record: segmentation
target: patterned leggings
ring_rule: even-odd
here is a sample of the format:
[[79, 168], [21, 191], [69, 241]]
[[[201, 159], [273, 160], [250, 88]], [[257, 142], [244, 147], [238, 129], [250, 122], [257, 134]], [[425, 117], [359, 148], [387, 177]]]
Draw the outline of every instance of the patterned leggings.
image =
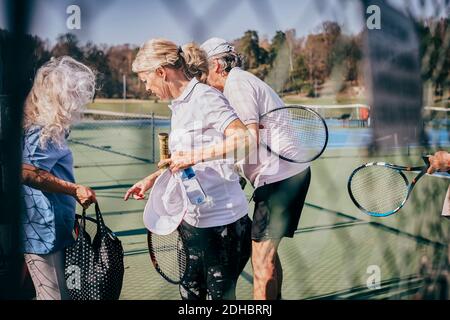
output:
[[64, 251], [59, 251], [54, 253], [45, 255], [29, 254], [25, 254], [25, 260], [36, 291], [36, 300], [71, 300], [67, 289], [64, 274]]
[[246, 264], [251, 254], [251, 220], [247, 215], [233, 223], [225, 226], [206, 228], [196, 228], [184, 222], [180, 225], [180, 230], [185, 238], [188, 249], [188, 266], [183, 280], [179, 287], [182, 300], [231, 300], [236, 299], [235, 294], [236, 284], [239, 276]]

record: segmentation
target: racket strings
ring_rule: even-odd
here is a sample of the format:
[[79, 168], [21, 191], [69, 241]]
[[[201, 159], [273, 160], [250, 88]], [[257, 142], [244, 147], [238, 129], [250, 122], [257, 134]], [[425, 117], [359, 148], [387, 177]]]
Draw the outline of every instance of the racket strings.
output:
[[187, 259], [185, 247], [182, 239], [178, 231], [176, 231], [168, 235], [162, 235], [151, 234], [151, 247], [150, 247], [152, 258], [156, 261], [158, 270], [165, 278], [174, 283], [179, 283], [185, 273], [186, 267], [186, 261]]
[[261, 139], [273, 152], [285, 158], [298, 162], [306, 162], [313, 159], [322, 152], [326, 144], [327, 138], [327, 131], [323, 120], [313, 112], [307, 109], [299, 108], [284, 108], [267, 114], [263, 116], [260, 122], [262, 126]]
[[368, 166], [360, 169], [353, 174], [350, 184], [351, 193], [360, 207], [369, 212], [377, 214], [385, 214], [392, 213], [402, 205], [408, 194], [408, 186], [402, 174], [396, 170], [383, 166]]

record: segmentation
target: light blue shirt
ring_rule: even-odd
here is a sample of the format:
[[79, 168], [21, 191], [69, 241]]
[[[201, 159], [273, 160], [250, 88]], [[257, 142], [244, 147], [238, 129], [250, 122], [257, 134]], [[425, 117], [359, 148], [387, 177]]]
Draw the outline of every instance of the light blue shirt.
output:
[[[23, 189], [26, 212], [23, 218], [23, 244], [25, 253], [43, 254], [47, 254], [59, 251], [72, 244], [73, 242], [72, 232], [74, 225], [76, 201], [72, 196], [58, 193], [47, 193], [24, 185]], [[33, 127], [26, 131], [23, 138], [23, 163], [32, 165], [38, 168], [49, 172], [58, 178], [70, 182], [74, 182], [72, 153], [68, 147], [66, 141], [61, 147], [49, 142], [45, 148], [40, 147], [39, 138], [41, 130], [39, 127]]]

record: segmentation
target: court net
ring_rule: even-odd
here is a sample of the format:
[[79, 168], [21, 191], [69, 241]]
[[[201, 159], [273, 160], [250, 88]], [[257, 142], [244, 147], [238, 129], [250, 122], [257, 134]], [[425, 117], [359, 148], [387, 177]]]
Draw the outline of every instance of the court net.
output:
[[[83, 115], [81, 122], [73, 127], [69, 139], [72, 148], [75, 148], [78, 156], [74, 160], [77, 167], [119, 165], [127, 165], [158, 162], [158, 132], [170, 132], [170, 118], [151, 114], [105, 111], [107, 110], [86, 110]], [[370, 141], [370, 120], [370, 107], [360, 104], [351, 105], [311, 105], [307, 106], [320, 114], [326, 121], [330, 129], [330, 139], [329, 148], [336, 147], [365, 147]], [[450, 130], [449, 108], [425, 107], [423, 111], [423, 124], [431, 146], [450, 146]], [[366, 128], [361, 131], [341, 130], [341, 128]], [[413, 151], [414, 146], [408, 146], [408, 154]]]
[[450, 108], [436, 107], [425, 107], [423, 111], [423, 124], [429, 140], [429, 144], [438, 146], [447, 147], [450, 145]]
[[[349, 104], [345, 105], [305, 105], [305, 106], [314, 110], [318, 113], [331, 125], [344, 126], [370, 126], [371, 106], [364, 104]], [[423, 110], [423, 120], [425, 126], [434, 128], [447, 129], [450, 127], [450, 108], [425, 106]]]
[[78, 157], [75, 158], [75, 165], [84, 167], [88, 166], [105, 165], [115, 165], [132, 164], [153, 163], [157, 161], [155, 149], [159, 147], [155, 144], [157, 140], [157, 134], [162, 131], [168, 132], [170, 124], [170, 119], [152, 114], [125, 113], [99, 110], [86, 110], [83, 114], [81, 121], [72, 128], [69, 138], [69, 143], [77, 152]]
[[354, 127], [358, 128], [370, 126], [370, 106], [363, 104], [349, 104], [345, 105], [304, 105], [307, 107], [312, 109], [322, 116], [326, 120], [328, 127]]

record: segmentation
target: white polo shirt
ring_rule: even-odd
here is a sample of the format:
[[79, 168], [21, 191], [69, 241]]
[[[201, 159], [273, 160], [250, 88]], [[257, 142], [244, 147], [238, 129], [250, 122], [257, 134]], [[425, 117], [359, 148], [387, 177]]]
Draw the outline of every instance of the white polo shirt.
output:
[[[173, 100], [169, 106], [172, 111], [171, 130], [169, 137], [169, 148], [171, 152], [191, 150], [202, 145], [206, 147], [225, 140], [224, 132], [230, 123], [238, 118], [226, 99], [220, 91], [201, 83], [195, 77], [189, 83], [178, 99]], [[189, 204], [187, 213], [183, 219], [192, 226], [203, 228], [226, 225], [236, 221], [248, 213], [248, 204], [244, 193], [241, 189], [238, 175], [235, 171], [233, 161], [217, 160], [193, 165], [198, 180], [207, 196], [212, 202], [198, 206]]]
[[[248, 72], [236, 67], [229, 72], [224, 89], [224, 94], [242, 122], [246, 125], [259, 123], [260, 116], [267, 112], [276, 108], [284, 106], [284, 103], [272, 88], [254, 75]], [[302, 164], [298, 164], [285, 161], [267, 151], [265, 147], [260, 147], [259, 154], [257, 161], [242, 164], [242, 169], [247, 178], [251, 181], [255, 188], [265, 184], [273, 183], [287, 179], [307, 169], [311, 165], [308, 163]], [[280, 142], [284, 137], [279, 137]], [[272, 139], [277, 139], [277, 137], [272, 137]]]

